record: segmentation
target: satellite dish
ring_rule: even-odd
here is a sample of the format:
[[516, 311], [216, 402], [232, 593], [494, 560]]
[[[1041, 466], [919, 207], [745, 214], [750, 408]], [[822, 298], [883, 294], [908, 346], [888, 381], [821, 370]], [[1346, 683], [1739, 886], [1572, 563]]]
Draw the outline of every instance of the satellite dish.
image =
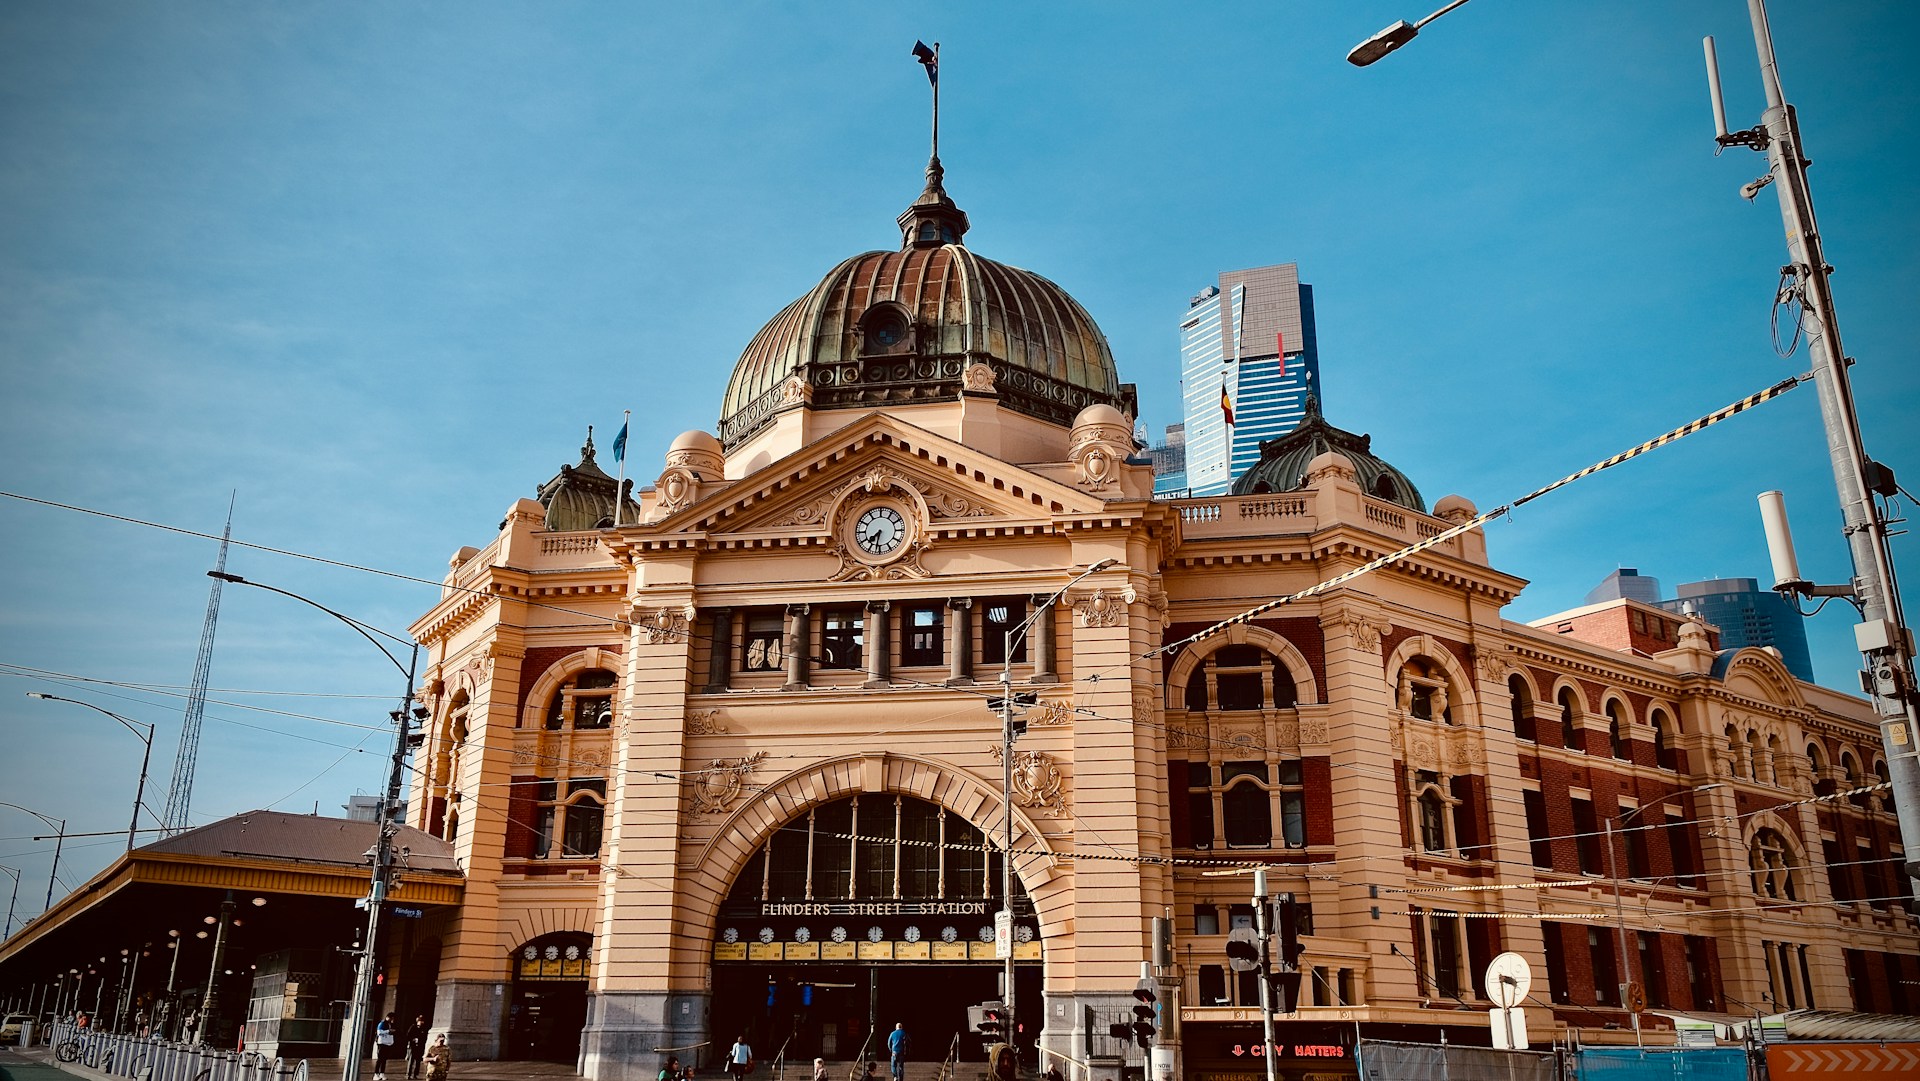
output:
[[1531, 972], [1529, 964], [1523, 956], [1514, 952], [1504, 952], [1492, 959], [1485, 972], [1485, 988], [1489, 999], [1499, 1008], [1506, 1009], [1520, 1006], [1530, 992], [1531, 982]]

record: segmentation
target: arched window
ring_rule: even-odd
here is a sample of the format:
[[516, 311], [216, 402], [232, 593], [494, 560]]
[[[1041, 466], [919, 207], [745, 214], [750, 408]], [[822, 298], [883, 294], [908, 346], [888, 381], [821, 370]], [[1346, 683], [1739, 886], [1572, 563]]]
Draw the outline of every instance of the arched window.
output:
[[1446, 786], [1439, 774], [1433, 771], [1420, 770], [1413, 777], [1413, 807], [1415, 826], [1415, 840], [1418, 848], [1426, 852], [1453, 854], [1457, 846], [1452, 811], [1455, 802], [1446, 791]]
[[545, 728], [553, 732], [570, 727], [581, 730], [609, 728], [612, 716], [612, 702], [616, 678], [613, 672], [600, 669], [588, 669], [574, 674], [552, 695], [545, 718]]
[[1223, 786], [1221, 801], [1225, 839], [1228, 848], [1267, 848], [1272, 846], [1271, 797], [1268, 790], [1269, 768], [1264, 761], [1223, 762], [1221, 771]]
[[1789, 776], [1790, 765], [1785, 761], [1785, 751], [1783, 743], [1777, 735], [1770, 735], [1766, 741], [1768, 763], [1771, 783], [1778, 787], [1784, 786]]
[[[999, 851], [981, 830], [956, 812], [912, 796], [888, 792], [872, 792], [836, 799], [803, 811], [772, 832], [735, 880], [727, 901], [729, 909], [753, 909], [764, 903], [879, 901], [987, 901], [1000, 895]], [[1025, 893], [1017, 875], [1014, 884], [1016, 897]], [[812, 933], [822, 934], [827, 928], [815, 926]]]
[[1279, 657], [1255, 645], [1238, 644], [1224, 646], [1215, 651], [1190, 673], [1185, 692], [1185, 705], [1190, 712], [1245, 711], [1296, 708], [1298, 694], [1290, 671]]
[[1508, 683], [1512, 728], [1516, 737], [1521, 740], [1531, 742], [1536, 740], [1536, 732], [1532, 715], [1532, 697], [1526, 679], [1517, 673], [1509, 677]]
[[1800, 895], [1797, 873], [1798, 869], [1793, 852], [1782, 835], [1771, 828], [1763, 828], [1754, 834], [1749, 847], [1749, 863], [1753, 889], [1756, 895], [1770, 899], [1799, 901]]
[[1678, 753], [1674, 743], [1674, 735], [1671, 722], [1665, 712], [1655, 708], [1650, 713], [1650, 725], [1653, 734], [1658, 768], [1675, 771], [1678, 767]]
[[1623, 718], [1621, 705], [1618, 700], [1609, 700], [1606, 705], [1611, 753], [1613, 758], [1624, 761], [1631, 761], [1632, 757], [1629, 723]]
[[1414, 718], [1451, 724], [1455, 723], [1451, 703], [1451, 693], [1445, 669], [1430, 659], [1416, 656], [1408, 660], [1402, 668], [1398, 683], [1398, 706], [1405, 714]]
[[1563, 688], [1558, 695], [1563, 746], [1571, 750], [1584, 752], [1585, 748], [1580, 733], [1578, 722], [1579, 712], [1575, 692], [1570, 688]]
[[1734, 725], [1728, 724], [1724, 730], [1731, 775], [1735, 777], [1743, 777], [1748, 775], [1743, 745], [1739, 730]]

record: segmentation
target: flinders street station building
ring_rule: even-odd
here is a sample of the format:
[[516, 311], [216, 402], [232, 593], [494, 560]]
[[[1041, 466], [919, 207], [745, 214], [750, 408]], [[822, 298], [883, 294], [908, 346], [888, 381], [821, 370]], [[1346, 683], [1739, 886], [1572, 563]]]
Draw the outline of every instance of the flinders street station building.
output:
[[[1501, 617], [1526, 581], [1492, 565], [1474, 529], [1311, 598], [1196, 634], [1474, 518], [1466, 498], [1424, 499], [1412, 479], [1316, 411], [1222, 498], [1159, 500], [1133, 435], [1138, 402], [1092, 315], [1054, 282], [976, 253], [935, 158], [891, 249], [852, 255], [765, 323], [734, 364], [713, 431], [634, 432], [625, 467], [643, 483], [622, 494], [592, 442], [450, 561], [440, 601], [412, 626], [428, 657], [407, 825], [450, 844], [463, 892], [389, 945], [384, 1008], [428, 1013], [461, 1058], [552, 1057], [604, 1081], [653, 1077], [669, 1052], [711, 1074], [738, 1036], [762, 1063], [883, 1059], [886, 1034], [904, 1024], [914, 1061], [981, 1060], [966, 1008], [1001, 999], [1009, 949], [1021, 1066], [1079, 1077], [1141, 1055], [1113, 1034], [1154, 955], [1154, 920], [1170, 921], [1172, 964], [1158, 966], [1162, 1031], [1191, 1077], [1260, 1070], [1259, 977], [1230, 963], [1229, 936], [1255, 923], [1251, 867], [1289, 895], [1303, 974], [1297, 1007], [1278, 1021], [1280, 1076], [1350, 1076], [1354, 1038], [1487, 1044], [1488, 962], [1509, 951], [1530, 962], [1530, 1038], [1672, 1044], [1677, 1026], [1805, 1007], [1912, 1012], [1920, 966], [1876, 726], [1865, 701], [1796, 680], [1768, 650], [1719, 650], [1715, 628], [1628, 599], [1524, 625]], [[1002, 688], [1013, 690], [1024, 730], [1003, 762]]]

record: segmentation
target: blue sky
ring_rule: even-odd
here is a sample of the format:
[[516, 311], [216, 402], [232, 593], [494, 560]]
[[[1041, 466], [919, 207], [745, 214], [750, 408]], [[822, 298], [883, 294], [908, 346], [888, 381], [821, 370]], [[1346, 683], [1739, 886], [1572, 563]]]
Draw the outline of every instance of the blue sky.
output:
[[[589, 422], [607, 445], [624, 409], [636, 409], [631, 461], [649, 478], [674, 434], [713, 426], [731, 363], [763, 322], [847, 254], [895, 244], [894, 217], [919, 190], [926, 151], [926, 83], [908, 52], [915, 38], [943, 41], [942, 156], [977, 252], [1053, 277], [1099, 320], [1154, 432], [1178, 417], [1177, 316], [1219, 270], [1293, 260], [1316, 289], [1326, 411], [1410, 474], [1430, 501], [1457, 492], [1488, 508], [1805, 368], [1807, 355], [1775, 356], [1768, 313], [1785, 244], [1772, 192], [1750, 206], [1735, 194], [1765, 163], [1745, 149], [1714, 156], [1699, 39], [1717, 35], [1732, 125], [1751, 126], [1762, 105], [1745, 5], [1735, 0], [1468, 4], [1366, 71], [1343, 62], [1348, 48], [1392, 20], [1426, 13], [1392, 3], [657, 5], [601, 3], [19, 3], [0, 5], [0, 490], [216, 533], [234, 491], [236, 537], [433, 580], [461, 544], [485, 544], [505, 509], [574, 457]], [[1904, 4], [1778, 2], [1773, 13], [1784, 86], [1799, 110], [1870, 452], [1906, 474], [1914, 467], [1920, 231], [1911, 203], [1920, 166], [1920, 97]], [[1848, 575], [1814, 394], [1808, 389], [1542, 501], [1488, 529], [1495, 565], [1534, 582], [1507, 614], [1530, 620], [1574, 605], [1622, 564], [1664, 580], [1767, 575], [1754, 493], [1786, 491], [1806, 568], [1822, 582]], [[349, 792], [376, 789], [398, 677], [364, 642], [315, 612], [258, 591], [227, 592], [194, 801], [197, 821], [260, 806], [335, 812]], [[0, 498], [0, 663], [157, 687], [187, 684], [199, 638], [213, 545], [149, 529]], [[76, 695], [159, 726], [149, 801], [163, 806], [181, 708], [165, 691], [72, 687], [18, 676], [0, 683], [1, 795], [94, 832], [125, 828], [140, 742], [89, 710], [25, 699], [26, 690]], [[435, 599], [430, 587], [240, 550], [229, 568], [398, 631]], [[24, 868], [21, 914], [38, 911], [50, 852], [30, 818], [0, 808], [0, 863]], [[1852, 683], [1851, 619], [1835, 609], [1808, 624], [1821, 680]], [[77, 885], [125, 842], [71, 841], [60, 878]]]

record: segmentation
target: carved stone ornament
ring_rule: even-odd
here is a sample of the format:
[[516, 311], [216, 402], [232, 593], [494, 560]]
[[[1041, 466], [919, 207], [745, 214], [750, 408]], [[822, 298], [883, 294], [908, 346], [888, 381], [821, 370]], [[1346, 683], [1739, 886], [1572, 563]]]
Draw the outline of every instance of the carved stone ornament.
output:
[[1135, 723], [1146, 726], [1150, 726], [1156, 723], [1159, 698], [1151, 689], [1136, 688], [1132, 697], [1132, 712]]
[[688, 735], [716, 735], [728, 732], [727, 728], [719, 722], [720, 710], [696, 710], [687, 712], [685, 730]]
[[1110, 627], [1119, 625], [1125, 620], [1127, 609], [1137, 598], [1136, 591], [1129, 585], [1117, 591], [1109, 591], [1103, 588], [1097, 589], [1073, 602], [1074, 610], [1080, 615], [1083, 627]]
[[765, 751], [746, 757], [732, 760], [716, 759], [707, 768], [689, 773], [689, 793], [695, 814], [723, 815], [740, 796], [748, 778], [760, 762], [767, 757]]
[[1054, 727], [1068, 725], [1073, 709], [1069, 704], [1056, 701], [1045, 701], [1028, 711], [1026, 717], [1029, 727]]
[[684, 466], [669, 466], [654, 483], [658, 508], [665, 512], [677, 511], [691, 504], [696, 497], [699, 481], [697, 475], [690, 469]]
[[1081, 487], [1096, 489], [1111, 487], [1118, 482], [1120, 456], [1115, 447], [1103, 442], [1094, 442], [1073, 450], [1071, 459], [1077, 471], [1076, 484]]
[[1476, 649], [1474, 659], [1476, 671], [1480, 680], [1484, 682], [1496, 682], [1510, 665], [1510, 648], [1502, 644], [1494, 646], [1483, 646]]
[[[1012, 760], [1013, 798], [1020, 806], [1035, 810], [1050, 817], [1063, 817], [1067, 814], [1064, 792], [1064, 778], [1051, 755], [1040, 751], [1016, 751]], [[1001, 759], [1002, 749], [999, 744], [994, 744], [991, 750], [996, 760]]]
[[604, 768], [608, 763], [608, 750], [603, 746], [592, 746], [584, 747], [576, 746], [571, 752], [569, 766], [590, 770]]
[[1327, 742], [1328, 734], [1326, 722], [1320, 719], [1300, 721], [1299, 738], [1302, 745], [1322, 745]]
[[690, 604], [681, 607], [663, 606], [650, 613], [644, 612], [639, 606], [634, 607], [633, 622], [650, 645], [678, 641], [696, 612]]
[[1167, 729], [1167, 745], [1170, 750], [1190, 748], [1202, 746], [1205, 742], [1205, 737], [1192, 731], [1188, 727], [1170, 725]]
[[1344, 618], [1343, 622], [1352, 635], [1356, 647], [1363, 651], [1377, 654], [1380, 650], [1382, 637], [1393, 629], [1390, 622], [1366, 616], [1350, 614]]
[[516, 740], [513, 746], [513, 764], [518, 766], [534, 764], [537, 749], [535, 739], [530, 737], [524, 737]]
[[959, 494], [939, 489], [915, 478], [899, 476], [886, 469], [875, 468], [794, 509], [771, 523], [775, 527], [816, 527], [825, 525], [835, 506], [841, 502], [843, 496], [854, 490], [884, 491], [889, 488], [910, 489], [925, 500], [928, 518], [953, 518], [986, 516], [994, 513], [993, 508], [977, 503]]
[[966, 392], [984, 394], [995, 392], [997, 378], [991, 367], [984, 363], [976, 361], [967, 365], [962, 374], [963, 388]]
[[780, 401], [781, 406], [789, 406], [807, 404], [811, 402], [813, 397], [813, 387], [805, 380], [796, 375], [788, 378], [781, 388]]
[[930, 577], [930, 573], [921, 563], [920, 558], [929, 543], [923, 538], [918, 538], [910, 543], [892, 562], [878, 567], [856, 559], [843, 544], [835, 543], [830, 551], [840, 559], [841, 567], [829, 577], [829, 581], [895, 581]]

